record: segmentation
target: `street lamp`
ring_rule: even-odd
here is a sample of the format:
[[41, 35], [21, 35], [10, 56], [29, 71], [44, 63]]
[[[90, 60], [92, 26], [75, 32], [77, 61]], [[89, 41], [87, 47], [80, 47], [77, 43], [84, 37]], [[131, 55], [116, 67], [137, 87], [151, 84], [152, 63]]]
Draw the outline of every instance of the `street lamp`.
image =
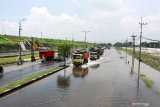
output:
[[[21, 22], [25, 20], [26, 19], [22, 19], [20, 20], [19, 21], [19, 43], [21, 42], [21, 31], [22, 29]], [[19, 59], [18, 64], [22, 64], [21, 53], [21, 44], [19, 44], [19, 55]]]
[[89, 31], [80, 31], [85, 33], [85, 48], [87, 48], [86, 37], [87, 32], [91, 32]]

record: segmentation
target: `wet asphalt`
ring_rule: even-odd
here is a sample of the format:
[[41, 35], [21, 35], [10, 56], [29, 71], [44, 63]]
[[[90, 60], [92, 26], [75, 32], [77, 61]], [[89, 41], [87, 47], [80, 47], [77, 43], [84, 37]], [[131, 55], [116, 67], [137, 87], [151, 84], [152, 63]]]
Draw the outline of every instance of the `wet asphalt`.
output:
[[138, 81], [137, 77], [138, 77], [136, 72], [131, 70], [131, 66], [127, 62], [125, 58], [119, 58], [122, 56], [117, 53], [115, 49], [105, 50], [105, 52], [101, 59], [97, 61], [92, 61], [85, 65], [79, 68], [76, 68], [72, 65], [66, 69], [62, 70], [57, 73], [28, 86], [13, 93], [5, 97], [0, 99], [0, 106], [3, 107], [61, 107], [159, 107], [160, 103], [160, 94], [156, 93], [152, 88], [147, 88], [144, 83], [144, 82], [140, 80]]
[[[64, 62], [59, 62], [52, 61], [43, 63], [38, 63], [22, 68], [19, 69], [17, 68], [22, 65], [17, 66], [15, 66], [17, 69], [13, 70], [11, 69], [10, 71], [6, 72], [4, 72], [4, 73], [0, 75], [0, 86], [1, 86], [13, 81], [18, 80], [33, 74], [37, 72], [39, 72], [43, 70], [47, 69], [51, 67], [57, 66], [63, 63]], [[23, 63], [26, 64], [28, 63]]]

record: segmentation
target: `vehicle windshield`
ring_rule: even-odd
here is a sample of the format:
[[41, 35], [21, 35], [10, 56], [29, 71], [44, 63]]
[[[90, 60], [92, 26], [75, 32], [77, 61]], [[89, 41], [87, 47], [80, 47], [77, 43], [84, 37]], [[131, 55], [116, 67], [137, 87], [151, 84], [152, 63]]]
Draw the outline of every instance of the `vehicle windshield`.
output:
[[78, 55], [74, 55], [73, 58], [74, 59], [82, 59], [82, 56]]
[[90, 53], [90, 55], [97, 55], [97, 53]]

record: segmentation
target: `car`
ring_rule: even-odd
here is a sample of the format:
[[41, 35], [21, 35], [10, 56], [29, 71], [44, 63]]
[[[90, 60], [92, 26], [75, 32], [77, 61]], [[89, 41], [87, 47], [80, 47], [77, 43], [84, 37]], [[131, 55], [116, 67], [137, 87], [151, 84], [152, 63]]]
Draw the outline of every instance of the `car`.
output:
[[64, 61], [66, 59], [62, 56], [59, 56], [58, 53], [55, 53], [55, 55], [54, 60], [57, 61]]
[[0, 67], [0, 73], [1, 75], [4, 71], [3, 67], [1, 65]]

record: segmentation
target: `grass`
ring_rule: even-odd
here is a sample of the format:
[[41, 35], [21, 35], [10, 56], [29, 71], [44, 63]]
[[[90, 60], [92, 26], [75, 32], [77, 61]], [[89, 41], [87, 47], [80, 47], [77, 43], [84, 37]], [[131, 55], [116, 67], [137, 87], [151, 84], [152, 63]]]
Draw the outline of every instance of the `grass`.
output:
[[116, 50], [118, 54], [121, 54], [121, 51], [118, 47]]
[[[66, 43], [67, 42], [69, 44], [73, 45], [74, 48], [80, 48], [84, 47], [84, 42], [78, 41], [71, 42], [73, 41], [71, 40], [69, 40], [65, 41], [67, 40], [56, 39], [44, 38], [40, 38], [34, 37], [33, 40], [34, 42], [38, 42], [40, 45], [44, 45], [43, 46], [52, 48], [52, 45], [55, 49], [56, 48], [62, 43]], [[18, 43], [19, 45], [19, 37], [17, 36], [1, 35], [0, 36], [0, 45], [4, 45], [5, 47], [2, 47], [7, 49], [1, 49], [1, 48], [0, 46], [0, 50], [5, 50], [9, 51], [10, 50], [6, 47], [12, 46], [12, 47], [17, 46]], [[31, 40], [31, 37], [27, 37], [23, 36], [22, 35], [21, 40], [28, 39], [26, 40]], [[94, 43], [91, 43], [87, 42], [87, 46], [89, 47], [93, 47], [94, 45]], [[18, 49], [18, 47], [15, 48]], [[11, 50], [13, 48], [9, 49]]]
[[6, 91], [7, 90], [9, 90], [18, 87], [16, 86], [20, 86], [32, 81], [35, 79], [37, 79], [46, 75], [50, 73], [52, 73], [62, 68], [63, 67], [54, 67], [50, 68], [46, 70], [36, 73], [32, 75], [19, 80], [17, 80], [13, 82], [8, 83], [8, 84], [1, 86], [0, 87], [0, 93], [2, 93]]
[[[0, 58], [0, 65], [10, 64], [15, 63], [16, 63], [16, 60], [18, 56], [14, 56], [14, 57]], [[26, 59], [31, 58], [31, 55], [24, 55], [23, 54], [22, 59]], [[35, 57], [39, 57], [39, 54], [35, 54]]]
[[146, 86], [149, 88], [151, 88], [153, 84], [153, 81], [148, 78], [143, 74], [141, 74], [140, 77], [140, 79], [144, 81]]
[[[152, 54], [146, 53], [142, 53], [141, 56], [141, 61], [146, 64], [155, 69], [158, 71], [160, 71], [160, 57], [151, 55]], [[117, 48], [117, 50], [125, 51], [126, 52], [130, 55], [133, 56], [133, 51], [130, 49], [126, 49], [128, 50], [121, 48]], [[139, 59], [139, 54], [137, 51], [134, 56], [136, 59]]]

